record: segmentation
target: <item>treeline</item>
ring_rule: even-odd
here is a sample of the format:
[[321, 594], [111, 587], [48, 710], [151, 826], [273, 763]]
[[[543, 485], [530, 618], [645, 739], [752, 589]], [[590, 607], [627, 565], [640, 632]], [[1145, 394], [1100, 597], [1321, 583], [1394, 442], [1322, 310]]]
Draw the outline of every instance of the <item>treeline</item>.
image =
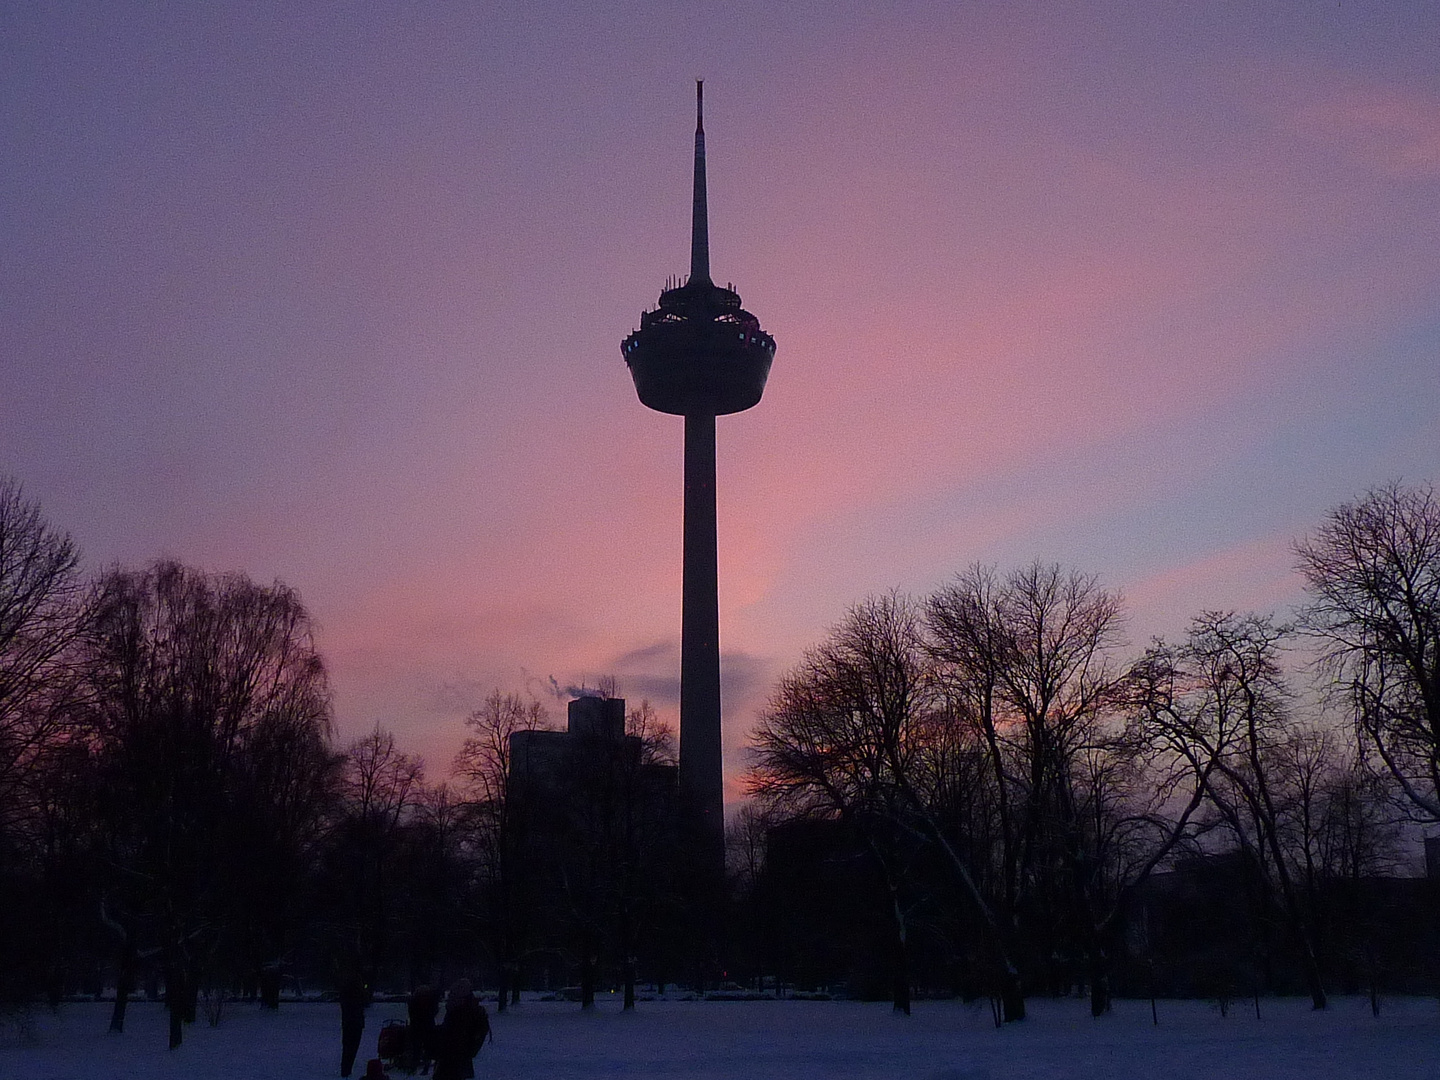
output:
[[[672, 737], [645, 704], [625, 715], [621, 731], [560, 732], [540, 703], [495, 690], [468, 718], [464, 746], [442, 781], [382, 728], [343, 746], [335, 742], [330, 689], [309, 615], [293, 590], [165, 562], [83, 578], [74, 545], [12, 481], [0, 479], [0, 1004], [116, 989], [112, 1026], [122, 1031], [130, 998], [165, 994], [174, 1046], [190, 1022], [237, 994], [277, 1008], [283, 991], [333, 989], [353, 977], [397, 990], [468, 974], [498, 988], [501, 1007], [524, 987], [623, 987], [629, 1005], [637, 981], [796, 978], [799, 951], [833, 954], [857, 926], [877, 935], [898, 1008], [939, 956], [959, 990], [993, 995], [999, 1019], [1020, 1019], [1027, 994], [1059, 990], [1078, 976], [1103, 1012], [1117, 958], [1137, 951], [1133, 901], [1161, 871], [1221, 852], [1239, 859], [1253, 926], [1210, 928], [1280, 952], [1321, 1007], [1339, 954], [1359, 946], [1354, 885], [1395, 868], [1404, 822], [1440, 823], [1440, 507], [1429, 488], [1384, 487], [1335, 510], [1296, 554], [1311, 600], [1295, 624], [1221, 611], [1198, 615], [1184, 639], [1124, 652], [1121, 599], [1085, 574], [1039, 564], [1008, 573], [974, 566], [926, 598], [887, 595], [861, 602], [777, 687], [754, 732], [749, 804], [732, 831], [733, 903], [697, 894], [681, 828]], [[1319, 660], [1302, 671], [1286, 655], [1300, 642]]]
[[[51, 526], [14, 481], [0, 478], [0, 1006], [115, 988], [111, 1028], [121, 1032], [132, 995], [165, 996], [173, 1048], [200, 1011], [215, 1019], [224, 1001], [237, 993], [277, 1008], [283, 991], [333, 989], [353, 977], [386, 988], [484, 973], [518, 991], [524, 962], [548, 957], [560, 978], [599, 953], [636, 953], [636, 941], [668, 914], [654, 891], [652, 803], [624, 785], [673, 756], [668, 735], [646, 704], [630, 712], [631, 738], [556, 780], [584, 791], [581, 801], [549, 798], [547, 849], [528, 843], [536, 829], [511, 767], [512, 734], [551, 727], [543, 706], [497, 690], [467, 719], [467, 738], [446, 782], [427, 782], [424, 763], [381, 728], [343, 747], [334, 740], [330, 689], [309, 614], [292, 589], [162, 561], [141, 570], [111, 568], [85, 581], [72, 539]], [[596, 816], [590, 804], [603, 795], [624, 813]]]
[[[796, 823], [831, 823], [809, 842], [834, 845], [842, 833], [862, 852], [889, 928], [896, 1006], [907, 1010], [915, 931], [948, 950], [964, 978], [993, 996], [999, 1021], [1023, 1018], [1026, 992], [1087, 983], [1096, 1016], [1108, 1009], [1111, 971], [1129, 902], [1155, 872], [1208, 852], [1238, 855], [1257, 919], [1280, 931], [1265, 942], [1285, 951], [1318, 1009], [1326, 1006], [1326, 972], [1358, 939], [1336, 902], [1347, 885], [1395, 870], [1403, 822], [1440, 823], [1440, 508], [1431, 489], [1389, 485], [1339, 508], [1295, 551], [1310, 601], [1293, 625], [1264, 616], [1205, 611], [1180, 641], [1156, 641], [1139, 656], [1121, 653], [1122, 600], [1088, 575], [1040, 563], [1006, 574], [976, 565], [927, 598], [884, 595], [858, 603], [779, 685], [755, 730], [748, 784], [756, 805], [745, 826], [773, 837], [797, 836]], [[1316, 658], [1298, 680], [1285, 651], [1300, 643]], [[774, 906], [773, 884], [758, 870], [751, 883]]]

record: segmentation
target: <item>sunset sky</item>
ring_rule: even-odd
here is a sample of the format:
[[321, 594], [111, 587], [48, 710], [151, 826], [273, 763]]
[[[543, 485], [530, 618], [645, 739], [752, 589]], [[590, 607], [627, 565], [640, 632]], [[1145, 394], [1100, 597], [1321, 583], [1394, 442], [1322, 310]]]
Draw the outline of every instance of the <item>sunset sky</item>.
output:
[[1387, 480], [1440, 481], [1440, 6], [1429, 0], [1316, 2], [747, 4], [19, 3], [0, 10], [0, 463], [82, 547], [87, 570], [166, 557], [294, 585], [312, 610], [332, 675], [341, 740], [383, 723], [443, 777], [467, 712], [492, 685], [539, 695], [615, 674], [622, 693], [675, 718], [678, 684], [682, 422], [639, 405], [618, 345], [688, 258], [693, 78], [705, 77], [712, 275], [733, 284], [779, 345], [764, 402], [718, 422], [721, 620], [732, 784], [747, 728], [776, 678], [859, 597], [892, 587], [925, 592], [976, 560], [1008, 568], [1039, 558], [1087, 569], [1127, 597], [1133, 650], [1206, 607], [1287, 611], [1300, 595], [1290, 547], [1337, 504]]

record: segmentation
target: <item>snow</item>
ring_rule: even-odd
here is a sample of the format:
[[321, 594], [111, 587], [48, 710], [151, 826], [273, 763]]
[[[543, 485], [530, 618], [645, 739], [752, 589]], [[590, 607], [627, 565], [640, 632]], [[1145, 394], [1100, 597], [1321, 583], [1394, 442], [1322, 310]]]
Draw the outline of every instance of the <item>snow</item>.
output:
[[[1366, 998], [1335, 998], [1329, 1011], [1315, 1014], [1302, 999], [1262, 999], [1259, 1021], [1250, 1002], [1237, 1001], [1226, 1018], [1209, 1002], [1161, 1001], [1159, 1027], [1152, 1026], [1149, 1001], [1118, 1001], [1111, 1015], [1092, 1021], [1085, 1001], [1031, 999], [1027, 1021], [996, 1030], [987, 1009], [954, 1002], [919, 1002], [912, 1017], [896, 1016], [886, 1004], [808, 1001], [644, 1002], [630, 1015], [608, 1000], [586, 1015], [573, 1004], [527, 1001], [501, 1015], [490, 1008], [496, 1036], [477, 1058], [477, 1077], [501, 1080], [578, 1080], [612, 1076], [763, 1080], [902, 1078], [913, 1080], [1063, 1080], [1078, 1078], [1162, 1077], [1166, 1080], [1412, 1078], [1440, 1076], [1440, 1004], [1429, 998], [1386, 998], [1379, 1019], [1371, 1016]], [[166, 1050], [164, 1010], [155, 1003], [132, 1003], [124, 1036], [107, 1035], [109, 1004], [67, 1004], [56, 1017], [42, 1010], [31, 1017], [28, 1033], [10, 1026], [0, 1033], [0, 1077], [4, 1080], [282, 1080], [338, 1076], [339, 1020], [335, 1004], [285, 1004], [278, 1013], [263, 1013], [253, 1005], [229, 1004], [218, 1028], [201, 1021], [189, 1029], [179, 1051]], [[370, 1011], [355, 1077], [362, 1073], [384, 1019], [404, 1016], [402, 1004], [376, 1004]]]

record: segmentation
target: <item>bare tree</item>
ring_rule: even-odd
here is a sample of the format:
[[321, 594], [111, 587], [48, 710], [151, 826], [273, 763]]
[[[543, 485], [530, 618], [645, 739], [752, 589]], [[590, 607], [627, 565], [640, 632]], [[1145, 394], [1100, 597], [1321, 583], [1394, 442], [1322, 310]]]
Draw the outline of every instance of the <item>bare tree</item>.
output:
[[472, 908], [476, 863], [471, 849], [465, 803], [456, 787], [448, 782], [426, 785], [412, 799], [402, 831], [394, 873], [397, 920], [406, 948], [408, 986], [434, 985], [441, 971], [462, 956], [473, 954]]
[[646, 699], [626, 715], [626, 736], [620, 747], [609, 747], [618, 793], [618, 826], [615, 831], [614, 865], [617, 888], [617, 943], [620, 955], [624, 1010], [635, 1008], [639, 955], [645, 943], [655, 947], [671, 920], [679, 887], [675, 875], [677, 835], [673, 816], [679, 787], [675, 733], [660, 717]]
[[529, 884], [526, 821], [514, 787], [523, 787], [530, 761], [516, 762], [513, 755], [517, 733], [549, 729], [549, 716], [541, 703], [495, 689], [464, 721], [469, 732], [452, 767], [466, 810], [466, 820], [478, 858], [486, 905], [485, 924], [500, 979], [498, 1007], [504, 1011], [511, 996], [518, 1001], [521, 960], [527, 948], [531, 923], [526, 894]]
[[339, 814], [331, 847], [341, 910], [349, 910], [348, 929], [354, 940], [346, 942], [345, 967], [359, 971], [366, 980], [374, 982], [391, 961], [405, 883], [398, 880], [406, 845], [405, 827], [420, 808], [425, 797], [424, 760], [400, 749], [393, 733], [379, 726], [350, 744], [343, 757]]
[[1296, 727], [1290, 738], [1278, 749], [1277, 782], [1283, 787], [1281, 822], [1282, 847], [1294, 865], [1318, 953], [1331, 966], [1338, 961], [1352, 986], [1361, 969], [1369, 975], [1372, 992], [1376, 987], [1378, 956], [1386, 918], [1363, 879], [1394, 874], [1399, 861], [1401, 826], [1391, 779], [1365, 761], [1363, 748], [1333, 725], [1313, 723]]
[[994, 801], [999, 857], [997, 906], [1015, 930], [1022, 912], [1055, 909], [1032, 922], [1069, 927], [1073, 942], [1042, 942], [1042, 952], [1052, 955], [1068, 944], [1085, 952], [1096, 1014], [1108, 1008], [1108, 962], [1102, 931], [1114, 915], [1115, 888], [1107, 888], [1106, 871], [1113, 868], [1106, 842], [1117, 836], [1118, 782], [1127, 775], [1112, 719], [1119, 699], [1120, 673], [1109, 657], [1120, 636], [1120, 597], [1101, 588], [1094, 577], [1038, 562], [999, 579], [991, 569], [975, 565], [930, 599], [927, 609], [931, 649], [954, 716], [975, 731]]
[[1313, 814], [1318, 826], [1315, 844], [1317, 851], [1315, 862], [1324, 880], [1359, 883], [1363, 878], [1394, 875], [1400, 862], [1401, 828], [1396, 818], [1385, 778], [1350, 756], [1340, 758], [1324, 775], [1318, 793], [1318, 811]]
[[307, 706], [267, 709], [255, 724], [236, 763], [227, 844], [233, 869], [233, 894], [240, 913], [232, 935], [243, 985], [256, 989], [263, 1009], [279, 1009], [281, 983], [311, 911], [311, 897], [297, 884], [312, 880], [327, 840], [334, 807], [340, 802], [344, 759], [331, 748], [328, 725], [314, 711], [323, 701], [316, 695]]
[[754, 732], [748, 788], [767, 807], [786, 816], [828, 818], [845, 822], [861, 834], [885, 880], [895, 932], [895, 1004], [902, 1011], [909, 1010], [908, 961], [909, 916], [913, 905], [917, 842], [938, 851], [986, 926], [1007, 1020], [1023, 1018], [1023, 998], [1005, 934], [964, 857], [955, 849], [922, 785], [934, 775], [926, 766], [943, 701], [925, 646], [920, 608], [913, 601], [896, 593], [855, 604], [827, 640], [808, 654], [798, 669], [783, 678]]
[[1359, 732], [1392, 776], [1417, 816], [1428, 822], [1440, 822], [1440, 505], [1431, 486], [1409, 487], [1392, 482], [1334, 510], [1315, 535], [1295, 548], [1312, 599], [1303, 616], [1303, 626], [1322, 641], [1326, 669], [1348, 700]]
[[13, 838], [18, 816], [34, 803], [26, 783], [41, 755], [54, 744], [62, 728], [64, 698], [71, 684], [62, 662], [79, 629], [80, 589], [77, 576], [78, 554], [71, 538], [48, 525], [37, 502], [26, 499], [20, 486], [14, 479], [0, 475], [0, 853], [6, 836]]
[[42, 979], [53, 1002], [59, 1002], [67, 953], [72, 952], [74, 935], [67, 932], [66, 921], [88, 897], [78, 895], [77, 852], [85, 840], [85, 752], [68, 738], [64, 721], [73, 700], [74, 684], [65, 657], [79, 625], [80, 606], [76, 574], [77, 556], [72, 540], [46, 523], [37, 503], [26, 499], [17, 481], [0, 475], [0, 1009], [27, 999]]
[[1400, 829], [1388, 776], [1368, 767], [1355, 743], [1331, 724], [1298, 724], [1276, 748], [1275, 771], [1280, 793], [1282, 842], [1310, 894], [1318, 895], [1330, 883], [1390, 874], [1396, 870]]
[[741, 805], [727, 831], [727, 869], [740, 885], [739, 893], [749, 895], [760, 878], [765, 862], [766, 834], [775, 822], [774, 817], [757, 802], [748, 802]]
[[1283, 681], [1279, 657], [1285, 630], [1266, 617], [1209, 611], [1193, 620], [1186, 644], [1176, 647], [1160, 642], [1147, 653], [1140, 691], [1142, 736], [1162, 761], [1190, 777], [1217, 820], [1280, 908], [1294, 940], [1314, 1009], [1324, 1009], [1327, 1001], [1316, 954], [1312, 915], [1296, 874], [1295, 851], [1287, 842], [1287, 823], [1293, 812], [1295, 729], [1289, 713], [1289, 692]]
[[424, 793], [424, 760], [400, 750], [393, 734], [377, 724], [373, 731], [351, 743], [346, 752], [341, 788], [348, 814], [358, 819], [375, 823], [385, 830], [397, 829], [407, 813], [419, 803]]

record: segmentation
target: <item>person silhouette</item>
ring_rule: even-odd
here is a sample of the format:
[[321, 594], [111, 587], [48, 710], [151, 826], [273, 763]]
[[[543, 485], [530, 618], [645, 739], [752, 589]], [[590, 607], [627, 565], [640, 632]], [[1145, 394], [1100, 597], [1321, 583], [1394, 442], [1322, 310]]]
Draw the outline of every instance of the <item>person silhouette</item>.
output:
[[365, 1012], [368, 1002], [367, 986], [358, 974], [351, 973], [342, 983], [339, 994], [342, 1030], [342, 1051], [340, 1075], [346, 1079], [350, 1076], [359, 1047], [365, 1023]]

